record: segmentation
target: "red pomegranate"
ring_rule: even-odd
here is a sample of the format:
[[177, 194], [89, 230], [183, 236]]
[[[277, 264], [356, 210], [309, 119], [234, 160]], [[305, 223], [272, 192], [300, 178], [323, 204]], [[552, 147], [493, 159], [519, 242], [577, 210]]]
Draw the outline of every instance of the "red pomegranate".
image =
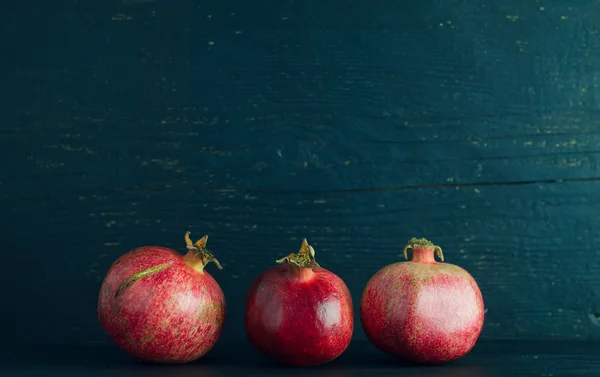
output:
[[218, 261], [206, 247], [207, 235], [192, 245], [188, 231], [185, 236], [188, 252], [184, 256], [171, 249], [158, 246], [145, 246], [137, 248], [118, 258], [110, 268], [101, 286], [98, 304], [98, 314], [101, 325], [110, 338], [121, 348], [133, 357], [143, 361], [165, 363], [185, 363], [200, 358], [213, 347], [220, 335], [224, 324], [226, 307], [223, 293], [218, 283], [204, 268], [210, 262], [214, 262], [218, 268], [222, 269]]
[[321, 267], [315, 262], [315, 250], [304, 239], [300, 251], [276, 261], [279, 265], [268, 269], [260, 274], [252, 283], [247, 294], [245, 310], [245, 327], [248, 338], [252, 345], [265, 355], [281, 363], [298, 366], [312, 366], [329, 362], [343, 353], [350, 343], [354, 327], [352, 301], [348, 288], [339, 276]]
[[440, 247], [423, 238], [419, 239], [413, 238], [403, 249], [404, 258], [408, 259], [407, 250], [412, 248], [413, 258], [407, 262], [398, 262], [384, 267], [371, 278], [365, 287], [360, 305], [360, 317], [363, 328], [369, 340], [379, 349], [389, 354], [413, 363], [426, 364], [440, 364], [457, 359], [467, 354], [474, 346], [482, 330], [484, 319], [484, 305], [482, 296], [476, 281], [467, 271], [453, 264], [436, 262], [434, 254], [443, 262], [444, 258]]

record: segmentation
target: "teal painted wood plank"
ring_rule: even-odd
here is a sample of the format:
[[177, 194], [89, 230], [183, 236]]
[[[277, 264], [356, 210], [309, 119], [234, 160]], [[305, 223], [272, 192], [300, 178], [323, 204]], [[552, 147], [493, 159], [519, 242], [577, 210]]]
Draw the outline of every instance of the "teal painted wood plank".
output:
[[[495, 1], [482, 4], [440, 0], [407, 5], [391, 1], [361, 1], [343, 5], [329, 0], [279, 3], [227, 1], [209, 4], [129, 1], [74, 3], [68, 6], [14, 4], [2, 9], [5, 52], [0, 62], [0, 101], [0, 204], [4, 210], [2, 233], [8, 255], [1, 275], [15, 283], [3, 288], [3, 297], [23, 310], [1, 312], [3, 322], [21, 324], [7, 330], [6, 339], [42, 343], [90, 343], [106, 341], [95, 318], [95, 304], [101, 278], [114, 259], [135, 246], [153, 243], [182, 249], [182, 233], [206, 234], [226, 269], [213, 272], [227, 294], [231, 318], [224, 337], [242, 337], [241, 307], [249, 280], [280, 257], [296, 249], [304, 236], [316, 247], [320, 263], [347, 280], [356, 302], [368, 278], [381, 266], [399, 260], [403, 243], [413, 235], [430, 237], [444, 248], [447, 259], [468, 269], [481, 284], [488, 310], [483, 338], [600, 338], [599, 259], [596, 250], [599, 234], [600, 135], [597, 64], [600, 51], [596, 1], [543, 2]], [[356, 338], [365, 339], [358, 325]], [[43, 307], [45, 322], [38, 318]]]
[[[99, 283], [105, 271], [120, 254], [142, 244], [162, 244], [183, 252], [182, 234], [188, 229], [198, 236], [209, 234], [210, 243], [226, 269], [212, 272], [225, 288], [231, 305], [231, 328], [239, 330], [244, 292], [251, 279], [263, 269], [274, 264], [274, 260], [296, 249], [302, 238], [307, 237], [317, 250], [320, 263], [346, 279], [357, 301], [368, 278], [382, 266], [400, 260], [403, 243], [413, 235], [426, 235], [443, 246], [448, 261], [466, 267], [480, 283], [488, 310], [484, 336], [494, 338], [520, 337], [524, 336], [578, 338], [598, 336], [598, 329], [588, 316], [597, 312], [598, 266], [595, 249], [600, 205], [594, 194], [599, 184], [591, 182], [511, 187], [425, 189], [401, 192], [338, 193], [330, 194], [250, 195], [236, 192], [179, 194], [166, 192], [115, 193], [108, 195], [68, 196], [16, 205], [9, 213], [11, 235], [8, 242], [19, 262], [6, 274], [15, 279], [25, 273], [36, 275], [43, 286], [32, 286], [42, 302], [53, 302], [56, 311], [47, 315], [59, 322], [64, 314], [61, 303], [69, 308], [69, 323], [86, 331], [64, 334], [62, 329], [33, 323], [20, 335], [44, 333], [79, 341], [91, 341], [98, 335], [95, 317], [88, 311], [93, 307]], [[16, 242], [32, 238], [42, 239], [58, 257], [46, 256], [42, 262], [31, 265], [30, 243]]]

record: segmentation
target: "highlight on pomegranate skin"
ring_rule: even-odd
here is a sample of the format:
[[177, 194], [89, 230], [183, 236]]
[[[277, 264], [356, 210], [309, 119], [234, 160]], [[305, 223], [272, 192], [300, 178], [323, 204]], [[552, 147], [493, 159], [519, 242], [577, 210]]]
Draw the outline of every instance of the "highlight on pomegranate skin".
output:
[[220, 263], [206, 247], [207, 235], [193, 244], [187, 231], [185, 239], [188, 252], [184, 255], [178, 253], [174, 250], [158, 246], [143, 246], [130, 251], [116, 260], [107, 272], [101, 287], [98, 302], [98, 317], [102, 327], [112, 341], [131, 356], [141, 361], [161, 363], [186, 363], [200, 358], [212, 348], [221, 334], [225, 320], [226, 302], [221, 288], [214, 278], [204, 268], [210, 262], [216, 263], [217, 268], [222, 269]]
[[[453, 264], [445, 263], [442, 248], [423, 238], [419, 239], [413, 238], [403, 249], [404, 258], [408, 260], [407, 249], [412, 249], [413, 256], [410, 261], [394, 263], [384, 267], [371, 278], [364, 289], [360, 305], [360, 320], [367, 337], [374, 346], [388, 354], [407, 361], [420, 364], [442, 364], [465, 356], [474, 346], [482, 330], [484, 321], [484, 304], [481, 292], [475, 280], [466, 270]], [[441, 262], [435, 260], [436, 254]]]
[[268, 269], [255, 278], [247, 293], [245, 308], [245, 329], [250, 343], [266, 356], [283, 364], [299, 366], [314, 366], [332, 361], [344, 352], [350, 343], [354, 327], [352, 300], [346, 284], [335, 274], [319, 266], [315, 259], [315, 250], [304, 240], [298, 254], [293, 253], [275, 262], [279, 265]]

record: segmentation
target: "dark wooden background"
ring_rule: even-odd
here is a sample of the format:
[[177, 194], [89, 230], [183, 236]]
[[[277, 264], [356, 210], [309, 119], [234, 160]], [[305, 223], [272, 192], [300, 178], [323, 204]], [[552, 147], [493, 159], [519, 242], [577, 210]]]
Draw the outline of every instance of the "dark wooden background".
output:
[[[0, 317], [4, 342], [81, 344], [108, 342], [96, 319], [96, 298], [104, 273], [119, 255], [141, 244], [161, 244], [184, 252], [183, 233], [189, 229], [196, 238], [208, 233], [209, 244], [225, 267], [223, 271], [208, 267], [226, 292], [229, 308], [224, 340], [243, 339], [242, 304], [249, 281], [278, 258], [297, 250], [304, 236], [315, 247], [320, 264], [344, 277], [357, 303], [367, 279], [384, 265], [400, 260], [402, 247], [411, 236], [426, 236], [443, 247], [448, 262], [464, 266], [479, 281], [488, 310], [483, 338], [600, 338], [600, 256], [596, 247], [600, 232], [600, 89], [600, 1], [585, 0], [488, 0], [363, 1], [303, 0], [265, 1], [74, 0], [61, 2], [4, 1], [1, 7], [0, 188], [2, 254]], [[358, 321], [354, 337], [365, 339]]]

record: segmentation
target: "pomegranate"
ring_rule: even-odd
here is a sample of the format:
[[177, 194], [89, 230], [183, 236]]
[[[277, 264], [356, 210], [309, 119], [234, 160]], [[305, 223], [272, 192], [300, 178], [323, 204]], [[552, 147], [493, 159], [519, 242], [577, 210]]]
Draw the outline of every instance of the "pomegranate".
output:
[[350, 343], [354, 327], [352, 300], [348, 289], [342, 279], [333, 273], [319, 266], [315, 259], [315, 252], [305, 239], [298, 253], [293, 253], [275, 262], [279, 265], [267, 269], [254, 279], [247, 294], [245, 309], [245, 329], [250, 343], [266, 356], [284, 364], [299, 366], [314, 366], [328, 362], [336, 358], [344, 352]]
[[200, 358], [212, 348], [221, 334], [225, 319], [225, 299], [220, 286], [210, 274], [204, 270], [209, 261], [215, 263], [218, 269], [223, 269], [218, 261], [206, 247], [208, 235], [193, 244], [187, 231], [185, 238], [188, 250], [185, 256], [171, 249], [158, 246], [143, 246], [130, 251], [116, 260], [107, 273], [101, 286], [98, 303], [98, 315], [101, 326], [111, 339], [128, 354], [142, 361], [162, 363], [185, 363]]
[[364, 290], [360, 305], [360, 320], [367, 337], [374, 346], [387, 353], [410, 362], [421, 364], [440, 364], [457, 359], [467, 354], [474, 346], [482, 330], [484, 319], [484, 304], [480, 290], [475, 280], [466, 270], [452, 264], [436, 262], [434, 254], [443, 262], [442, 248], [423, 238], [419, 239], [413, 238], [403, 249], [404, 258], [408, 259], [407, 250], [412, 249], [413, 256], [410, 261], [393, 263], [380, 269], [368, 282]]

